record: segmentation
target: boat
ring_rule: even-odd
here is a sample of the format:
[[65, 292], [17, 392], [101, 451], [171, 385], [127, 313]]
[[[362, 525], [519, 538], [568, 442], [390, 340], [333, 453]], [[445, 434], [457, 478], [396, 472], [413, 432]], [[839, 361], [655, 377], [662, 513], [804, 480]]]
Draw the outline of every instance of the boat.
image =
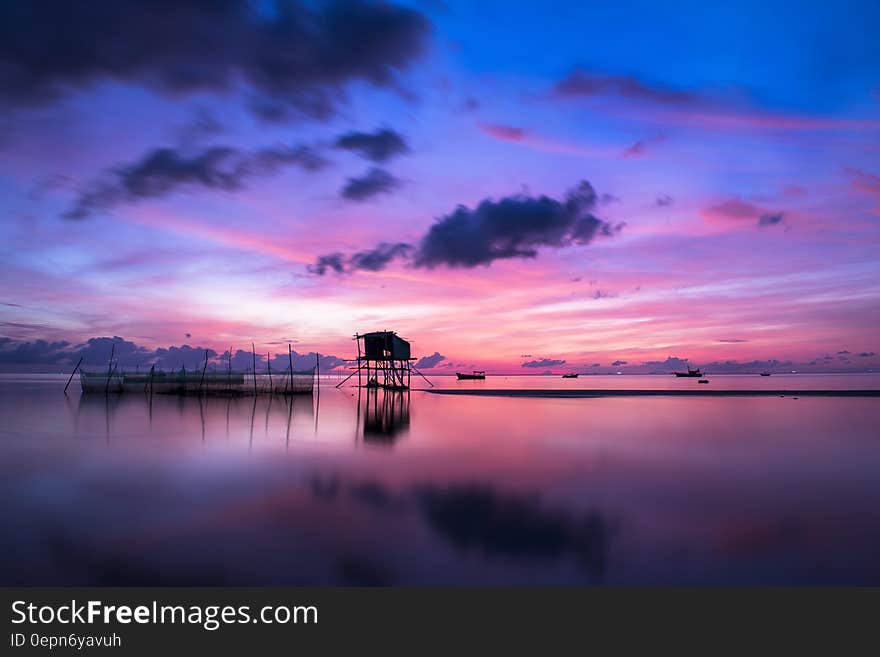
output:
[[699, 368], [693, 369], [688, 368], [687, 372], [674, 372], [675, 377], [696, 378], [701, 378], [703, 375]]
[[484, 380], [486, 377], [485, 371], [478, 370], [474, 370], [471, 374], [465, 373], [456, 372], [457, 380]]
[[760, 376], [767, 377], [771, 376], [771, 373], [766, 371], [760, 373]]
[[703, 384], [708, 384], [710, 380], [706, 379], [702, 379], [702, 378], [698, 380], [698, 383]]
[[580, 373], [569, 373], [568, 374], [564, 374], [563, 373], [562, 378], [578, 378], [579, 374]]

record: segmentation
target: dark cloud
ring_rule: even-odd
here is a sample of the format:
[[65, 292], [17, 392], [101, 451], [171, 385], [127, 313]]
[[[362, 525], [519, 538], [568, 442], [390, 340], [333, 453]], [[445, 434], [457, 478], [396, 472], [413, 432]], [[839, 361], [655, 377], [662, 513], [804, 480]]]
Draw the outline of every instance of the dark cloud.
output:
[[721, 339], [717, 340], [718, 342], [723, 343], [745, 343], [749, 341], [745, 339], [728, 338], [730, 339]]
[[[349, 273], [359, 269], [380, 270], [395, 258], [411, 258], [413, 266], [431, 268], [442, 265], [467, 268], [490, 264], [497, 259], [514, 258], [535, 258], [539, 247], [559, 248], [590, 243], [597, 235], [610, 236], [620, 231], [625, 224], [612, 225], [591, 214], [597, 202], [597, 196], [590, 183], [583, 181], [561, 201], [544, 196], [538, 197], [516, 196], [494, 201], [486, 198], [474, 210], [461, 205], [452, 213], [437, 220], [417, 245], [381, 243], [376, 248], [347, 257], [340, 252], [320, 256], [307, 268], [310, 273], [322, 275], [328, 272]], [[356, 179], [348, 181], [350, 186]]]
[[[273, 373], [279, 373], [290, 370], [291, 360], [294, 371], [303, 371], [312, 369], [316, 364], [316, 356], [321, 371], [326, 372], [349, 362], [334, 355], [318, 355], [314, 352], [302, 353], [293, 350], [289, 353], [285, 351], [273, 355], [270, 360], [267, 354], [259, 353], [254, 355], [251, 350], [237, 349], [232, 352], [232, 370], [249, 371], [253, 369], [255, 359], [257, 372], [264, 372], [269, 370]], [[230, 350], [226, 350], [217, 357], [216, 362], [222, 369], [229, 366]]]
[[113, 337], [98, 337], [90, 338], [84, 345], [79, 345], [71, 355], [71, 361], [82, 355], [84, 365], [98, 365], [107, 366], [112, 354], [119, 367], [133, 367], [147, 364], [156, 355], [150, 350], [118, 336]]
[[338, 274], [351, 273], [358, 270], [379, 271], [385, 268], [392, 259], [407, 257], [413, 250], [412, 245], [405, 243], [381, 243], [372, 249], [358, 252], [347, 257], [341, 253], [335, 253], [319, 256], [313, 264], [306, 266], [309, 273], [322, 276], [331, 271]]
[[682, 371], [688, 369], [689, 363], [687, 359], [683, 359], [676, 357], [667, 357], [667, 359], [660, 361], [647, 361], [642, 364], [642, 367], [647, 369], [648, 372], [654, 374], [667, 374], [676, 371]]
[[7, 364], [31, 364], [35, 363], [46, 364], [52, 364], [66, 361], [69, 357], [68, 349], [71, 345], [66, 341], [57, 341], [51, 342], [44, 340], [37, 340], [33, 342], [16, 342], [7, 337], [1, 337], [0, 342], [0, 363]]
[[249, 178], [273, 174], [285, 166], [297, 166], [308, 171], [316, 171], [326, 166], [327, 161], [307, 146], [280, 146], [248, 152], [225, 146], [213, 146], [190, 155], [172, 148], [154, 149], [132, 164], [118, 166], [81, 193], [70, 210], [63, 216], [73, 219], [85, 218], [96, 211], [124, 203], [135, 202], [142, 199], [164, 197], [182, 188], [202, 188], [229, 191], [241, 188]]
[[780, 361], [776, 359], [769, 359], [767, 360], [755, 360], [742, 363], [730, 360], [721, 362], [712, 362], [707, 364], [702, 368], [704, 372], [721, 373], [753, 373], [768, 370], [790, 369], [795, 364], [790, 361]]
[[390, 129], [383, 129], [373, 133], [355, 132], [350, 132], [338, 137], [335, 143], [337, 148], [356, 152], [363, 157], [378, 163], [384, 162], [398, 155], [407, 153], [409, 149], [405, 140], [401, 135]]
[[627, 363], [627, 361], [623, 360], [616, 360], [611, 363], [611, 365], [615, 367], [628, 364]]
[[699, 100], [695, 94], [645, 82], [633, 76], [611, 75], [604, 75], [592, 72], [579, 68], [563, 79], [557, 82], [554, 88], [556, 94], [565, 97], [583, 97], [603, 95], [615, 95], [634, 100], [644, 100], [668, 104], [686, 104], [693, 103]]
[[242, 85], [255, 98], [254, 109], [271, 107], [277, 116], [292, 111], [324, 118], [332, 112], [350, 81], [366, 81], [378, 86], [394, 86], [399, 72], [421, 53], [429, 30], [428, 21], [418, 12], [379, 1], [355, 0], [327, 3], [311, 3], [283, 0], [261, 8], [248, 0], [92, 0], [86, 3], [72, 3], [65, 0], [43, 0], [39, 2], [0, 2], [0, 93], [6, 102], [24, 105], [50, 102], [73, 89], [80, 89], [105, 80], [133, 83], [174, 95], [205, 91], [224, 92]]
[[674, 203], [674, 199], [670, 195], [666, 194], [658, 194], [655, 200], [655, 205], [661, 207], [665, 207], [670, 206]]
[[[316, 352], [302, 353], [293, 350], [289, 356], [286, 352], [274, 355], [271, 361], [269, 361], [272, 372], [281, 372], [289, 369], [291, 358], [294, 370], [307, 370], [315, 366], [316, 362], [316, 357], [319, 364], [320, 371], [325, 373], [336, 368], [347, 365], [349, 361], [334, 355], [320, 354], [319, 356]], [[261, 360], [258, 360], [258, 368], [260, 366]]]
[[340, 193], [343, 198], [356, 201], [362, 201], [380, 194], [389, 193], [400, 185], [400, 181], [387, 171], [383, 169], [374, 167], [361, 177], [349, 178]]
[[862, 352], [858, 354], [861, 357], [867, 358], [868, 357], [872, 357], [876, 355], [875, 352]]
[[784, 217], [783, 213], [774, 213], [770, 214], [763, 214], [758, 220], [758, 227], [766, 227], [778, 224], [782, 222]]
[[414, 364], [417, 369], [429, 369], [438, 365], [441, 361], [445, 360], [446, 357], [436, 352], [432, 355], [423, 357]]
[[533, 368], [550, 367], [559, 366], [565, 364], [567, 360], [561, 359], [553, 359], [545, 358], [543, 359], [530, 361], [522, 363], [521, 367], [526, 368]]
[[599, 363], [594, 363], [590, 366], [593, 367], [599, 367], [602, 365]]
[[[75, 344], [65, 341], [48, 342], [44, 340], [29, 342], [19, 342], [6, 337], [0, 337], [0, 365], [65, 365], [72, 366], [82, 357], [84, 367], [107, 367], [112, 353], [114, 361], [121, 368], [149, 367], [153, 365], [163, 369], [196, 369], [204, 366], [207, 350], [209, 368], [227, 368], [229, 360], [229, 350], [220, 353], [200, 346], [181, 345], [149, 349], [118, 336], [110, 337], [94, 337], [81, 344]], [[232, 364], [234, 369], [247, 370], [253, 367], [253, 353], [249, 350], [238, 350], [233, 353]], [[292, 351], [291, 358], [295, 369], [308, 369], [314, 366], [316, 361], [315, 351], [305, 354]], [[345, 364], [347, 360], [331, 355], [320, 355], [320, 366], [323, 372]], [[273, 371], [281, 371], [290, 367], [287, 350], [282, 354], [275, 355], [271, 363]], [[266, 354], [257, 354], [258, 371], [266, 368]]]
[[486, 199], [473, 209], [462, 206], [433, 224], [418, 246], [414, 261], [415, 266], [431, 268], [441, 265], [469, 268], [489, 264], [498, 259], [536, 257], [538, 247], [544, 246], [558, 248], [591, 242], [596, 235], [612, 235], [623, 226], [613, 226], [592, 215], [597, 199], [594, 188], [584, 180], [561, 201], [544, 196], [538, 197], [514, 196], [495, 201]]
[[310, 273], [322, 276], [329, 271], [340, 274], [346, 272], [345, 263], [345, 256], [341, 253], [334, 253], [320, 256], [316, 259], [316, 262], [307, 266], [307, 269]]
[[837, 352], [837, 355], [847, 355], [851, 353], [847, 350], [841, 350]]
[[348, 271], [355, 270], [380, 271], [385, 268], [390, 261], [399, 257], [406, 257], [412, 251], [413, 247], [406, 243], [381, 243], [374, 248], [369, 250], [357, 252], [351, 256], [348, 262]]
[[205, 366], [207, 352], [209, 362], [218, 356], [217, 352], [212, 349], [206, 349], [202, 347], [192, 347], [189, 345], [183, 345], [179, 347], [175, 346], [171, 346], [167, 348], [157, 348], [154, 354], [154, 363], [158, 369], [179, 369], [184, 367], [190, 370], [199, 369]]

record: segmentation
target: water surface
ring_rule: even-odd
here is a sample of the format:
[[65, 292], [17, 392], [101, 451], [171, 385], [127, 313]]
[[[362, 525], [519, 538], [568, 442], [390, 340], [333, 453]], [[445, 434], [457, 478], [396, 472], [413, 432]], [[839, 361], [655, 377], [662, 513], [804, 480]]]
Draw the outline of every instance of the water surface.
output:
[[[320, 398], [204, 399], [130, 395], [63, 396], [64, 376], [0, 376], [0, 584], [879, 584], [880, 542], [880, 400], [869, 398], [690, 398], [511, 399], [373, 392], [322, 384]], [[673, 377], [584, 376], [574, 380], [544, 377], [494, 377], [482, 383], [435, 377], [437, 386], [649, 388], [693, 384]], [[710, 377], [713, 386], [880, 388], [877, 375]]]

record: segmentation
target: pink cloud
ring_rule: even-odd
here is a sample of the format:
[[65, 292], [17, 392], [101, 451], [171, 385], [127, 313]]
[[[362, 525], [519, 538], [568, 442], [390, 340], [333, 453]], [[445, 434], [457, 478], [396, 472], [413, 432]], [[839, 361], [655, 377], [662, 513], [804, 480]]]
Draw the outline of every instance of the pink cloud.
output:
[[701, 211], [703, 218], [709, 221], [735, 221], [744, 220], [753, 221], [758, 219], [766, 211], [753, 204], [742, 200], [734, 198], [719, 203], [706, 208]]
[[527, 135], [527, 130], [517, 127], [508, 125], [493, 123], [480, 122], [478, 125], [481, 131], [497, 139], [504, 141], [521, 142]]
[[666, 140], [666, 136], [660, 135], [660, 136], [639, 140], [624, 150], [623, 157], [626, 158], [641, 157], [645, 155], [649, 148]]
[[653, 118], [660, 123], [709, 129], [730, 130], [751, 130], [758, 129], [800, 131], [863, 131], [880, 129], [880, 121], [870, 120], [831, 118], [766, 113], [749, 110], [714, 111], [699, 112], [663, 112], [656, 114]]
[[[880, 202], [880, 176], [872, 174], [853, 168], [847, 167], [845, 171], [853, 188], [861, 192], [871, 195]], [[873, 213], [880, 215], [880, 205], [872, 210]]]

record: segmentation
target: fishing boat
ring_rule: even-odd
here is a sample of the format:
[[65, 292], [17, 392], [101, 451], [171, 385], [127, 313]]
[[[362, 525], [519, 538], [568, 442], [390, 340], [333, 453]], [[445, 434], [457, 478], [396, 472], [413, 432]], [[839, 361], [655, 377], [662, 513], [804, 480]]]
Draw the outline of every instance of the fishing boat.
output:
[[708, 384], [710, 380], [706, 379], [702, 379], [702, 378], [698, 380], [699, 385], [700, 384]]
[[771, 376], [771, 373], [766, 371], [760, 373], [760, 376], [767, 377]]
[[688, 368], [687, 372], [674, 372], [675, 377], [696, 378], [701, 378], [703, 375], [699, 368], [693, 369]]
[[484, 380], [486, 377], [485, 371], [478, 370], [474, 370], [471, 374], [455, 372], [458, 380]]
[[568, 374], [564, 374], [563, 373], [562, 378], [578, 378], [579, 374], [580, 373], [569, 373]]

